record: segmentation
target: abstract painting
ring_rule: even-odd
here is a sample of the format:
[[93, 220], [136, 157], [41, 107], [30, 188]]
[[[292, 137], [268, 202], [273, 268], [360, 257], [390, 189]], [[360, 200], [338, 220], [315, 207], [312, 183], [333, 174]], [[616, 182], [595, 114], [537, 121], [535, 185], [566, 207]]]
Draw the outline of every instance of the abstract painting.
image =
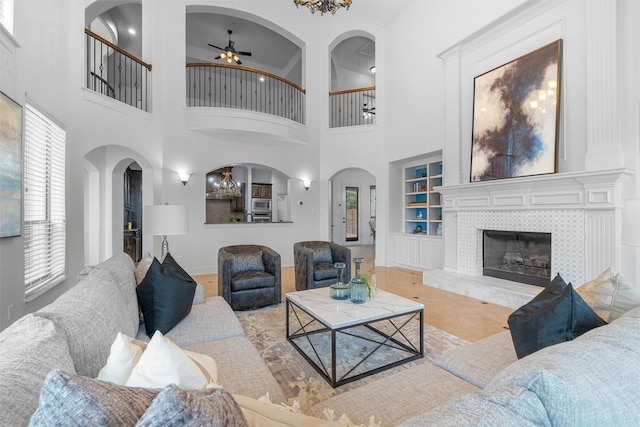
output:
[[22, 184], [22, 107], [0, 91], [0, 238], [19, 236], [21, 232]]
[[474, 78], [474, 94], [471, 173], [471, 182], [553, 173], [557, 171], [557, 160], [556, 155], [558, 140], [562, 39], [552, 43], [518, 58], [495, 69]]

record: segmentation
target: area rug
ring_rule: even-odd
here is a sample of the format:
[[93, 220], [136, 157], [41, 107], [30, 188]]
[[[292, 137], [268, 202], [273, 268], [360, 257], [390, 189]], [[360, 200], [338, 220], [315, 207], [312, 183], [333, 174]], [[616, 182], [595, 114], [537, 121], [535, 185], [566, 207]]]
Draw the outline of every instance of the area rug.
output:
[[[427, 324], [424, 325], [424, 339], [425, 357], [338, 387], [334, 388], [310, 365], [286, 339], [285, 306], [284, 303], [278, 305], [256, 310], [236, 313], [243, 327], [247, 337], [257, 349], [280, 385], [290, 405], [298, 401], [303, 411], [313, 406], [317, 403], [333, 396], [361, 386], [384, 376], [391, 375], [400, 371], [419, 364], [430, 364], [437, 357], [447, 350], [466, 343], [466, 341]], [[345, 350], [347, 353], [352, 350], [356, 352], [356, 348]]]

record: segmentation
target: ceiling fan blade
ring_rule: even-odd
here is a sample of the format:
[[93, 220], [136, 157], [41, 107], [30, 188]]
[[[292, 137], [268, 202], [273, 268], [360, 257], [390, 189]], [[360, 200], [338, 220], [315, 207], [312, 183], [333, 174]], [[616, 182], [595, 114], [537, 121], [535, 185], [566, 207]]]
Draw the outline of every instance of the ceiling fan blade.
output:
[[208, 46], [210, 46], [216, 49], [221, 50], [226, 50], [223, 48], [221, 48], [212, 44], [208, 44]]
[[241, 65], [243, 63], [239, 60], [237, 61], [236, 62], [237, 65]]
[[219, 54], [218, 56], [213, 59], [216, 60], [221, 59], [221, 57]]
[[250, 52], [240, 51], [236, 53], [239, 55], [250, 56], [252, 56], [252, 53]]

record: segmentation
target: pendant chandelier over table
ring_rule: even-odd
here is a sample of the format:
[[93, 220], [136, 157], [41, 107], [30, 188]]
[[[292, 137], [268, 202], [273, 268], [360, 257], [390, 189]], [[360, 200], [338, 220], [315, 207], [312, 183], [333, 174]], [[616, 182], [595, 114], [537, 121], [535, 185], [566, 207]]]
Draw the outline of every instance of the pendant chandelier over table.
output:
[[230, 170], [223, 172], [223, 178], [220, 182], [216, 182], [213, 187], [211, 194], [214, 198], [219, 199], [226, 199], [240, 197], [242, 196], [242, 192], [240, 187], [233, 181]]

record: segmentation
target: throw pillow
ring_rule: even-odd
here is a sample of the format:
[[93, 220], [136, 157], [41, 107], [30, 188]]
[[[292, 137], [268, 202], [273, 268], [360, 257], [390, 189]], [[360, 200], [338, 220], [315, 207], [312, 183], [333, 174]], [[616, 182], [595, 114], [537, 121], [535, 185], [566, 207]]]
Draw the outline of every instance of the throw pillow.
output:
[[610, 267], [599, 275], [596, 279], [586, 283], [575, 290], [593, 310], [604, 320], [608, 322], [612, 321], [618, 318], [626, 312], [640, 305], [640, 292], [620, 273], [615, 275]]
[[214, 389], [195, 391], [182, 390], [173, 384], [163, 388], [137, 424], [137, 427], [196, 427], [215, 426], [248, 427], [247, 421], [240, 408], [231, 395], [222, 389]]
[[147, 346], [147, 343], [132, 338], [119, 332], [111, 347], [110, 353], [105, 366], [100, 371], [97, 378], [100, 380], [107, 381], [120, 385], [124, 385], [141, 357], [144, 350]]
[[323, 244], [313, 250], [313, 256], [314, 264], [333, 264], [333, 259], [331, 249], [328, 244]]
[[135, 274], [136, 284], [139, 285], [145, 277], [147, 272], [153, 261], [153, 256], [147, 251], [140, 260], [136, 263]]
[[247, 253], [237, 254], [232, 257], [231, 264], [231, 276], [234, 276], [240, 273], [251, 271], [257, 271], [261, 272], [265, 271], [262, 259], [262, 251], [258, 251], [254, 253]]
[[517, 356], [521, 358], [545, 347], [559, 343], [572, 340], [593, 328], [605, 325], [607, 323], [599, 317], [593, 311], [574, 290], [571, 284], [566, 284], [559, 274], [549, 283], [549, 285], [528, 303], [517, 310], [509, 316], [508, 322]]
[[137, 286], [136, 291], [143, 316], [147, 335], [152, 336], [155, 331], [159, 330], [164, 334], [169, 331], [190, 313], [193, 302], [196, 286], [195, 282], [168, 254], [162, 265], [155, 257], [141, 284]]
[[213, 387], [219, 387], [216, 383], [218, 375], [215, 360], [209, 356], [184, 350], [179, 347], [161, 333], [156, 331], [124, 385], [135, 387], [161, 388], [173, 384], [185, 389], [199, 389]]
[[58, 370], [53, 370], [46, 377], [40, 392], [39, 405], [31, 418], [30, 426], [133, 426], [145, 412], [160, 390], [125, 387], [73, 374], [68, 374]]

